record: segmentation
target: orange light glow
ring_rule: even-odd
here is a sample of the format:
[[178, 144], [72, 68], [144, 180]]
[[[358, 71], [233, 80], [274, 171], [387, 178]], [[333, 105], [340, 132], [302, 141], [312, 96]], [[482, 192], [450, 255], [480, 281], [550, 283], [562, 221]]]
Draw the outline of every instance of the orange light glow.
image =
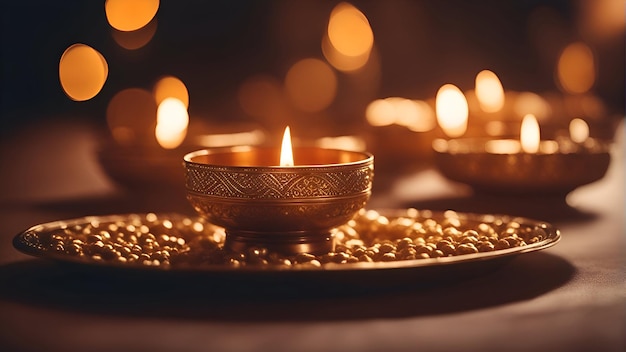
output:
[[135, 31], [147, 25], [157, 13], [159, 6], [159, 0], [106, 0], [105, 5], [105, 11], [108, 22], [114, 28], [121, 31]]
[[189, 116], [185, 104], [177, 98], [170, 97], [163, 100], [159, 105], [157, 111], [157, 124], [155, 130], [155, 136], [160, 146], [166, 149], [172, 149], [178, 147], [185, 139], [189, 122]]
[[290, 132], [290, 128], [287, 126], [285, 129], [283, 137], [281, 146], [280, 161], [280, 166], [288, 167], [289, 166], [294, 166], [294, 161], [292, 147]]
[[303, 111], [310, 112], [318, 112], [328, 107], [333, 101], [336, 95], [337, 89], [337, 78], [335, 72], [324, 62], [318, 59], [308, 58], [295, 63], [289, 70], [285, 78], [285, 88], [286, 92], [294, 106]]
[[111, 100], [108, 105], [106, 114], [109, 127], [113, 137], [118, 143], [123, 145], [150, 144], [155, 144], [154, 130], [156, 125], [156, 120], [157, 106], [152, 96], [148, 91], [137, 88], [130, 88], [118, 92]]
[[625, 0], [594, 0], [592, 1], [581, 1], [578, 13], [582, 16], [582, 22], [581, 26], [583, 30], [596, 39], [600, 39], [618, 35], [623, 36], [624, 30], [626, 23], [626, 19], [624, 14], [625, 4]]
[[562, 52], [558, 62], [557, 73], [557, 77], [561, 87], [566, 93], [577, 94], [586, 92], [591, 89], [595, 81], [595, 68], [593, 52], [588, 46], [580, 42], [568, 45]]
[[327, 31], [329, 40], [334, 49], [343, 55], [355, 57], [368, 53], [372, 49], [374, 38], [373, 33], [368, 20], [364, 14], [351, 4], [343, 2], [337, 5], [331, 13]]
[[524, 116], [527, 114], [532, 114], [538, 119], [542, 120], [546, 118], [551, 115], [552, 111], [550, 105], [546, 99], [535, 93], [529, 92], [524, 92], [519, 94], [513, 105], [513, 110], [517, 116]]
[[364, 140], [359, 137], [355, 136], [339, 136], [337, 137], [324, 137], [316, 140], [315, 145], [322, 148], [331, 149], [337, 149], [355, 151], [366, 151], [366, 144]]
[[395, 104], [396, 116], [396, 124], [406, 127], [412, 131], [417, 132], [423, 132], [431, 130], [436, 126], [436, 121], [434, 112], [430, 106], [426, 102], [419, 100], [403, 99]]
[[145, 26], [137, 30], [133, 31], [122, 31], [112, 28], [112, 36], [116, 43], [120, 46], [128, 50], [135, 50], [144, 47], [153, 38], [157, 28], [157, 21], [155, 17], [154, 19]]
[[496, 154], [515, 154], [520, 152], [520, 142], [516, 140], [508, 139], [499, 139], [497, 140], [490, 140], [485, 143], [485, 151], [489, 153]]
[[369, 62], [371, 51], [367, 51], [360, 55], [354, 56], [346, 55], [340, 52], [331, 45], [328, 35], [325, 35], [322, 41], [322, 52], [327, 61], [336, 69], [343, 72], [351, 72], [356, 71], [364, 67]]
[[155, 129], [155, 136], [160, 146], [165, 149], [173, 149], [179, 146], [184, 140], [186, 136], [187, 129], [179, 131], [173, 131], [167, 129], [166, 125], [157, 125]]
[[265, 133], [258, 129], [246, 132], [226, 133], [213, 133], [205, 135], [195, 136], [194, 141], [198, 146], [213, 148], [223, 147], [242, 146], [244, 145], [249, 146], [262, 144], [265, 140]]
[[467, 128], [468, 116], [469, 111], [467, 101], [464, 95], [459, 88], [451, 84], [446, 84], [439, 89], [436, 96], [436, 114], [438, 123], [446, 135], [452, 138], [463, 136]]
[[395, 107], [389, 100], [385, 99], [378, 99], [371, 102], [367, 107], [365, 112], [368, 123], [373, 126], [387, 126], [395, 123]]
[[65, 50], [59, 62], [59, 77], [62, 88], [69, 98], [76, 101], [83, 101], [91, 99], [100, 92], [106, 81], [108, 74], [108, 65], [104, 57], [96, 50], [91, 47], [84, 44], [74, 44]]
[[589, 135], [589, 126], [584, 120], [579, 118], [574, 118], [576, 119], [571, 120], [569, 126], [570, 139], [576, 143], [584, 143], [588, 139]]
[[167, 76], [160, 79], [155, 85], [153, 91], [154, 97], [157, 104], [158, 105], [167, 98], [171, 97], [176, 98], [184, 104], [185, 108], [188, 108], [189, 104], [189, 96], [187, 88], [183, 82], [179, 79], [173, 76]]
[[535, 117], [531, 114], [527, 114], [522, 121], [520, 135], [522, 150], [527, 153], [535, 153], [539, 150], [540, 140], [540, 130], [539, 125]]
[[499, 111], [503, 108], [505, 100], [504, 90], [500, 81], [496, 74], [488, 70], [483, 70], [477, 74], [475, 81], [475, 92], [481, 108], [484, 112], [495, 112]]
[[366, 118], [369, 124], [373, 126], [385, 126], [395, 124], [406, 127], [411, 130], [417, 132], [422, 132], [432, 130], [436, 124], [434, 111], [426, 102], [418, 100], [413, 100], [397, 97], [391, 97], [383, 99], [378, 99], [371, 102], [366, 109]]
[[260, 118], [279, 119], [281, 115], [280, 110], [281, 106], [285, 105], [283, 92], [281, 83], [275, 78], [271, 76], [262, 75], [259, 75], [248, 78], [243, 82], [238, 91], [238, 100], [241, 107], [248, 115]]

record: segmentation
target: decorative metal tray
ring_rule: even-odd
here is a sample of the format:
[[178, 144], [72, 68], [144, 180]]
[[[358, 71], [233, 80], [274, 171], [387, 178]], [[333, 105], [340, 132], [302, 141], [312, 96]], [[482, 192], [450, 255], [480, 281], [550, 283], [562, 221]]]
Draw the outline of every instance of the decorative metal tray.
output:
[[334, 230], [336, 245], [334, 251], [319, 255], [304, 253], [293, 256], [285, 256], [259, 248], [251, 248], [245, 253], [230, 252], [223, 248], [225, 233], [223, 229], [200, 218], [176, 214], [126, 214], [103, 216], [91, 216], [36, 225], [16, 235], [13, 242], [15, 248], [29, 255], [75, 264], [82, 268], [98, 268], [113, 271], [165, 274], [194, 274], [258, 280], [263, 277], [290, 278], [319, 277], [356, 282], [363, 279], [397, 283], [406, 282], [406, 278], [452, 279], [463, 275], [496, 267], [518, 255], [548, 248], [560, 240], [560, 232], [548, 223], [518, 217], [409, 209], [383, 211], [361, 210], [353, 220]]

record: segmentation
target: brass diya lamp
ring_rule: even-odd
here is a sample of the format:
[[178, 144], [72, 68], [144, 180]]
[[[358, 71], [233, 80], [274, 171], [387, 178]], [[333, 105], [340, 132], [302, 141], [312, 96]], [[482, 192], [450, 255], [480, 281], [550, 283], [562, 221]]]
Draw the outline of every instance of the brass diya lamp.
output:
[[167, 189], [179, 189], [184, 182], [183, 176], [180, 167], [180, 159], [188, 153], [201, 148], [209, 148], [228, 147], [242, 144], [251, 145], [259, 145], [263, 143], [265, 138], [264, 132], [255, 126], [240, 124], [233, 124], [229, 125], [215, 125], [203, 127], [212, 132], [204, 134], [197, 133], [187, 136], [180, 145], [170, 149], [161, 146], [156, 143], [138, 143], [134, 145], [123, 145], [110, 138], [104, 141], [97, 153], [99, 163], [105, 173], [118, 184], [132, 190], [151, 189], [157, 187], [167, 187]]
[[370, 197], [373, 177], [373, 156], [366, 152], [362, 152], [312, 147], [292, 148], [288, 128], [284, 135], [282, 148], [241, 147], [206, 149], [192, 152], [183, 156], [186, 173], [185, 182], [188, 199], [196, 211], [209, 222], [224, 227], [226, 232], [225, 248], [238, 252], [243, 252], [251, 248], [258, 247], [285, 254], [303, 253], [325, 253], [333, 250], [332, 229], [347, 222], [364, 206]]
[[476, 190], [487, 193], [508, 194], [549, 195], [563, 196], [580, 186], [594, 182], [604, 177], [610, 163], [610, 142], [585, 137], [581, 138], [575, 137], [558, 140], [540, 140], [538, 124], [532, 115], [527, 115], [522, 122], [520, 139], [458, 138], [448, 140], [438, 139], [433, 142], [436, 164], [442, 174], [451, 180], [467, 184]]

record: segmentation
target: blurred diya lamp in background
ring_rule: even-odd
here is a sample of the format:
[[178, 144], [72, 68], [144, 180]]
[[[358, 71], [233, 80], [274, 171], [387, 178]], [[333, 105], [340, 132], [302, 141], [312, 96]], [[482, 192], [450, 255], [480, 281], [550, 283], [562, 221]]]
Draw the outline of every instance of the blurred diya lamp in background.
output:
[[534, 116], [530, 114], [525, 116], [521, 124], [520, 139], [473, 138], [439, 139], [433, 141], [436, 165], [442, 174], [449, 179], [469, 185], [477, 191], [485, 193], [525, 195], [546, 195], [563, 196], [580, 186], [594, 182], [604, 177], [610, 163], [610, 142], [588, 138], [588, 125], [582, 119], [574, 119], [570, 125], [570, 137], [553, 140], [541, 140], [539, 126]]
[[365, 113], [367, 124], [363, 134], [369, 150], [377, 156], [377, 167], [391, 167], [396, 171], [399, 165], [405, 165], [412, 166], [414, 161], [432, 158], [431, 142], [437, 135], [435, 113], [431, 102], [422, 100], [415, 100], [398, 97], [389, 97], [382, 99], [376, 99], [367, 106]]
[[224, 227], [226, 231], [225, 247], [236, 252], [244, 252], [256, 248], [262, 248], [284, 254], [303, 253], [326, 253], [332, 250], [334, 242], [331, 229], [347, 222], [364, 206], [370, 197], [373, 177], [373, 156], [366, 152], [310, 147], [292, 148], [288, 128], [283, 138], [282, 148], [242, 147], [205, 149], [192, 152], [184, 156], [186, 179], [187, 198], [198, 213], [212, 223]]
[[[266, 133], [254, 124], [242, 123], [203, 124], [197, 118], [194, 124], [187, 126], [188, 119], [185, 107], [179, 106], [166, 114], [171, 120], [157, 119], [156, 126], [140, 126], [145, 130], [153, 130], [152, 134], [141, 131], [139, 137], [134, 140], [130, 138], [119, 138], [119, 131], [112, 130], [113, 138], [107, 138], [97, 152], [97, 157], [101, 166], [106, 174], [119, 185], [131, 190], [151, 189], [157, 186], [163, 186], [185, 192], [181, 187], [184, 182], [184, 171], [181, 166], [183, 156], [191, 151], [203, 148], [229, 147], [243, 145], [260, 145], [264, 143], [266, 138]], [[126, 133], [135, 136], [139, 133]]]
[[116, 183], [129, 189], [136, 189], [149, 188], [153, 186], [164, 185], [178, 189], [184, 181], [184, 172], [181, 168], [181, 160], [184, 155], [200, 148], [209, 148], [226, 147], [242, 145], [260, 145], [265, 142], [266, 134], [259, 128], [246, 124], [227, 124], [213, 127], [214, 133], [189, 136], [184, 140], [182, 144], [172, 149], [166, 149], [159, 146], [150, 145], [128, 146], [121, 145], [111, 140], [105, 141], [97, 152], [97, 158], [104, 172]]

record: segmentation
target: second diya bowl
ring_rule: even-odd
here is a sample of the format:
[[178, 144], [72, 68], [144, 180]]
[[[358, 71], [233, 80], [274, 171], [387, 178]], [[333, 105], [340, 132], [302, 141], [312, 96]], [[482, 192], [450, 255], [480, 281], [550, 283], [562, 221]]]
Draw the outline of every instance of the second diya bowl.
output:
[[349, 221], [370, 199], [373, 177], [373, 157], [370, 153], [312, 147], [304, 148], [294, 148], [293, 153], [297, 166], [276, 166], [281, 150], [273, 148], [235, 147], [227, 148], [198, 150], [184, 155], [185, 181], [188, 199], [196, 211], [210, 222], [225, 228], [226, 232], [225, 246], [230, 250], [241, 252], [257, 247], [288, 254], [307, 252], [312, 253], [324, 253], [333, 249], [332, 229]]
[[443, 140], [435, 140], [433, 144], [436, 165], [442, 174], [449, 179], [470, 185], [473, 189], [485, 193], [508, 195], [556, 196], [563, 197], [578, 187], [594, 182], [603, 178], [610, 164], [610, 143], [591, 139], [581, 145], [566, 143], [559, 144], [554, 141], [541, 141], [538, 153], [527, 153], [522, 151], [517, 140], [495, 140], [466, 138], [447, 141]]

